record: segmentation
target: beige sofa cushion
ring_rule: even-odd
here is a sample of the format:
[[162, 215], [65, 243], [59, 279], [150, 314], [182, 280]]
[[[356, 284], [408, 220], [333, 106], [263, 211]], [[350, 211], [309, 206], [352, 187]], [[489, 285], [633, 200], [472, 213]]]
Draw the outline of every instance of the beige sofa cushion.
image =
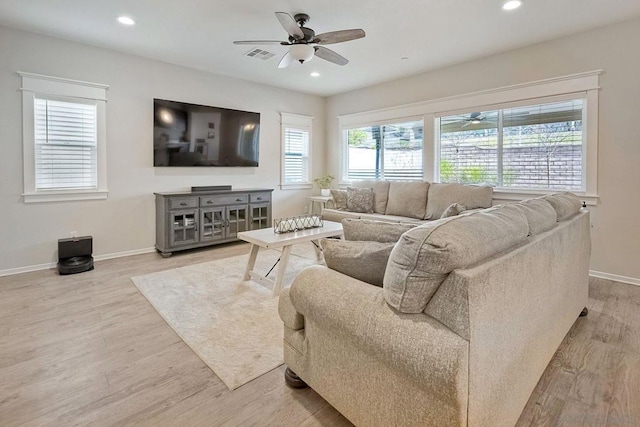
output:
[[369, 241], [385, 243], [396, 243], [403, 233], [415, 227], [415, 225], [394, 223], [379, 221], [375, 221], [363, 219], [344, 219], [342, 222], [345, 241]]
[[579, 198], [575, 195], [568, 192], [559, 193], [543, 197], [543, 199], [549, 202], [555, 210], [557, 214], [557, 221], [563, 221], [571, 217], [579, 212], [581, 208], [581, 203]]
[[387, 205], [386, 214], [403, 216], [420, 219], [424, 218], [427, 204], [427, 196], [429, 189], [429, 182], [391, 182], [389, 190], [389, 199]]
[[347, 218], [359, 219], [363, 214], [359, 213], [339, 210], [335, 209], [325, 208], [322, 212], [322, 219], [327, 221], [340, 222], [344, 219]]
[[322, 239], [321, 244], [326, 265], [329, 268], [359, 280], [378, 286], [382, 286], [387, 262], [395, 243], [385, 243], [370, 241], [351, 241], [332, 239]]
[[514, 202], [513, 206], [521, 210], [525, 215], [527, 219], [529, 227], [529, 235], [534, 236], [540, 234], [553, 228], [556, 224], [557, 215], [556, 212], [550, 203], [542, 199], [528, 199], [515, 204]]
[[354, 182], [352, 186], [359, 188], [372, 188], [374, 195], [374, 204], [373, 211], [376, 213], [385, 214], [387, 205], [390, 185], [390, 181], [378, 181], [370, 180], [368, 181], [360, 181]]
[[472, 265], [523, 242], [528, 235], [529, 229], [526, 217], [519, 209], [509, 205], [504, 205], [472, 214], [442, 219], [416, 227], [403, 234], [391, 253], [384, 278], [384, 295], [388, 304], [403, 313], [418, 313], [424, 310], [428, 302], [451, 271], [467, 266]]
[[450, 183], [445, 184], [439, 183], [432, 183], [429, 188], [425, 219], [439, 219], [450, 204], [457, 203], [464, 205], [466, 209], [485, 208], [492, 207], [493, 188], [489, 186], [463, 185], [464, 184]]

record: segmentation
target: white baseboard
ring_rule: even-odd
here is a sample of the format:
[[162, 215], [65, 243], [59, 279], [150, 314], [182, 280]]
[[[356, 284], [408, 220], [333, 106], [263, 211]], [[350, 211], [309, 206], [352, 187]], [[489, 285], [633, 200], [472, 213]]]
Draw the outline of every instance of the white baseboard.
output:
[[[51, 269], [57, 266], [57, 262], [52, 262], [50, 263], [40, 264], [21, 267], [0, 270], [0, 277], [36, 271]], [[134, 250], [94, 256], [94, 261], [100, 261], [123, 257], [155, 252], [157, 250], [153, 247], [149, 248], [146, 248]]]
[[110, 254], [99, 255], [94, 257], [94, 261], [100, 261], [117, 258], [136, 255], [144, 254], [149, 253], [156, 252], [155, 246], [150, 248], [146, 248], [128, 251], [119, 252]]
[[640, 279], [624, 276], [591, 270], [590, 269], [589, 274], [592, 277], [604, 279], [633, 285], [640, 286]]
[[56, 262], [41, 264], [20, 267], [0, 270], [0, 277], [30, 272], [49, 269], [56, 267]]

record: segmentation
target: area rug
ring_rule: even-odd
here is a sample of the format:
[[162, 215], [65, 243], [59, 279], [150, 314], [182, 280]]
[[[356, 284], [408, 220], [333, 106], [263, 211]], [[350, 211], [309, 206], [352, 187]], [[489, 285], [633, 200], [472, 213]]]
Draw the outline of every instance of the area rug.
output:
[[[190, 348], [205, 362], [231, 391], [275, 368], [283, 363], [283, 325], [277, 312], [278, 297], [272, 297], [272, 290], [256, 282], [242, 280], [249, 254], [134, 277], [130, 279], [165, 320]], [[316, 263], [312, 244], [294, 245], [283, 281], [283, 286], [289, 286], [297, 274], [305, 268]], [[261, 249], [254, 270], [265, 275], [281, 255], [278, 251]], [[268, 277], [273, 278], [277, 267]]]

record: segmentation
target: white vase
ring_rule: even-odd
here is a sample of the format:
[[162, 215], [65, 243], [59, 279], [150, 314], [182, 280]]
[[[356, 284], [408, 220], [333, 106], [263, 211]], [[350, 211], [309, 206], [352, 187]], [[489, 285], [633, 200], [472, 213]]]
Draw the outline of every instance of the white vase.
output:
[[321, 189], [321, 195], [327, 197], [331, 195], [330, 190], [331, 189]]

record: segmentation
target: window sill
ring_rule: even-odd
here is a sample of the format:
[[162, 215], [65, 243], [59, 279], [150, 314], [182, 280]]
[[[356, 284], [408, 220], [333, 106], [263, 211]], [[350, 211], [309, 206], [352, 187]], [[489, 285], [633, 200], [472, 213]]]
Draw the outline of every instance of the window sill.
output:
[[27, 193], [23, 194], [23, 199], [25, 204], [34, 203], [59, 202], [64, 201], [102, 200], [107, 199], [108, 191], [104, 190], [93, 190], [89, 191], [56, 191], [33, 193]]
[[285, 190], [289, 190], [308, 189], [312, 189], [313, 185], [310, 183], [288, 183], [286, 184], [280, 184], [280, 189]]
[[505, 201], [517, 201], [556, 193], [564, 191], [568, 191], [571, 192], [579, 197], [581, 201], [585, 201], [587, 205], [594, 206], [598, 204], [599, 196], [596, 194], [587, 194], [583, 192], [564, 190], [525, 190], [521, 189], [517, 190], [505, 189], [494, 189], [493, 198], [494, 200]]

